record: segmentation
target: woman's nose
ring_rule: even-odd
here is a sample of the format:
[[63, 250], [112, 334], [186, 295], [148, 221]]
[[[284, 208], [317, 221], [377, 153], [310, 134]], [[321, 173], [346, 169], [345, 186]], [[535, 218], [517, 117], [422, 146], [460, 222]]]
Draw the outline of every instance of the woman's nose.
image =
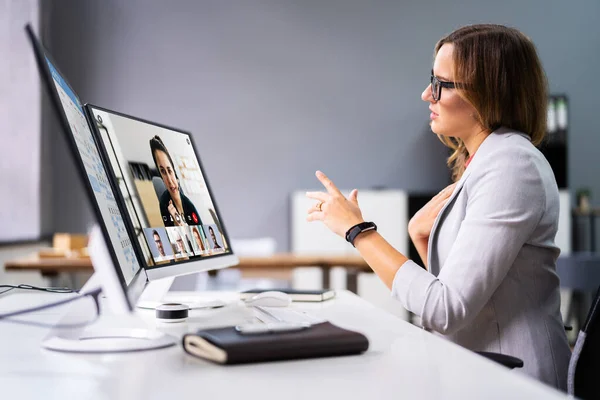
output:
[[431, 89], [431, 84], [429, 84], [423, 92], [421, 96], [422, 100], [428, 102], [432, 102], [434, 101], [432, 96]]

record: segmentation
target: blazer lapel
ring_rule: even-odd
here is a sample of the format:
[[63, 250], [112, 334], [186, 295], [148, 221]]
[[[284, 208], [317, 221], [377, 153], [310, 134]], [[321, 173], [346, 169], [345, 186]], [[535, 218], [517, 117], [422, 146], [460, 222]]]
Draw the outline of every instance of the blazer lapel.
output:
[[459, 180], [456, 187], [446, 203], [440, 211], [437, 216], [432, 227], [429, 238], [428, 245], [428, 258], [429, 260], [428, 271], [437, 276], [439, 270], [439, 266], [433, 265], [434, 259], [432, 256], [433, 245], [437, 231], [439, 223], [441, 219], [447, 208], [462, 189], [466, 180], [470, 174], [471, 169], [467, 168]]

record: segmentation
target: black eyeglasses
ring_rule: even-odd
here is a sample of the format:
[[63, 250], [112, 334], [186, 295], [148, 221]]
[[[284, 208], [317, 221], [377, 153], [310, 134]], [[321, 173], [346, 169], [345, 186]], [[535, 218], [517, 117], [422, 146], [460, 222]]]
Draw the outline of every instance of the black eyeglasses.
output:
[[[100, 314], [100, 306], [98, 298], [102, 289], [94, 289], [89, 292], [79, 294], [75, 296], [60, 300], [55, 302], [0, 314], [0, 322], [7, 322], [33, 326], [53, 328], [79, 328], [91, 324], [97, 320]], [[23, 319], [21, 316], [71, 303], [76, 301], [78, 302], [77, 312], [67, 316], [57, 323], [48, 323]], [[53, 290], [54, 293], [66, 293], [64, 292]], [[64, 289], [62, 288], [51, 288], [54, 289]]]
[[62, 287], [39, 287], [31, 285], [25, 284], [21, 284], [17, 285], [0, 285], [0, 289], [6, 289], [2, 291], [1, 290], [0, 295], [16, 289], [30, 290], [46, 292], [53, 293], [76, 293], [77, 291], [70, 288]]
[[453, 82], [441, 81], [435, 76], [432, 69], [430, 81], [431, 85], [431, 93], [434, 101], [439, 101], [441, 97], [442, 88], [453, 89], [458, 87], [461, 88], [465, 88], [469, 85]]

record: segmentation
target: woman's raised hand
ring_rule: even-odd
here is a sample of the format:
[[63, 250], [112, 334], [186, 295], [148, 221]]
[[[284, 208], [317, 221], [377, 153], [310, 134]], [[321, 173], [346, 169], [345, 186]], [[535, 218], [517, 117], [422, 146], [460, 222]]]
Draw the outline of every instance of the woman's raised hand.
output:
[[172, 200], [169, 200], [169, 204], [167, 208], [167, 209], [169, 213], [173, 219], [175, 225], [179, 226], [184, 225], [185, 221], [183, 221], [183, 216], [181, 216], [178, 212], [176, 208], [173, 204]]
[[319, 201], [308, 210], [307, 221], [321, 221], [333, 232], [345, 238], [346, 232], [353, 226], [364, 221], [357, 201], [358, 191], [354, 189], [347, 200], [339, 190], [327, 176], [322, 171], [317, 171], [316, 176], [323, 185], [327, 192], [307, 192], [306, 197]]

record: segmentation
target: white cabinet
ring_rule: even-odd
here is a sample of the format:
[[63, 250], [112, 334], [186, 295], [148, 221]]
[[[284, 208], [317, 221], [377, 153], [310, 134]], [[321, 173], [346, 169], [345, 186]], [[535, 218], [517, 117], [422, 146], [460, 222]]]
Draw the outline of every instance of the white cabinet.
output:
[[[381, 235], [394, 247], [404, 254], [408, 254], [408, 196], [406, 192], [398, 190], [359, 190], [358, 199], [365, 220], [375, 222]], [[337, 255], [358, 254], [355, 248], [342, 238], [332, 233], [320, 222], [306, 222], [307, 210], [316, 202], [305, 197], [306, 191], [297, 191], [292, 194], [291, 209], [291, 251], [298, 254], [318, 254]], [[358, 294], [372, 303], [394, 314], [406, 319], [408, 314], [399, 302], [391, 298], [389, 290], [374, 273], [361, 273], [358, 279]], [[295, 288], [318, 288], [322, 285], [320, 272], [319, 268], [297, 268], [294, 273], [293, 284]], [[334, 268], [331, 277], [331, 287], [341, 289], [345, 288], [345, 270], [341, 268]], [[350, 190], [342, 191], [345, 196], [349, 196]]]

